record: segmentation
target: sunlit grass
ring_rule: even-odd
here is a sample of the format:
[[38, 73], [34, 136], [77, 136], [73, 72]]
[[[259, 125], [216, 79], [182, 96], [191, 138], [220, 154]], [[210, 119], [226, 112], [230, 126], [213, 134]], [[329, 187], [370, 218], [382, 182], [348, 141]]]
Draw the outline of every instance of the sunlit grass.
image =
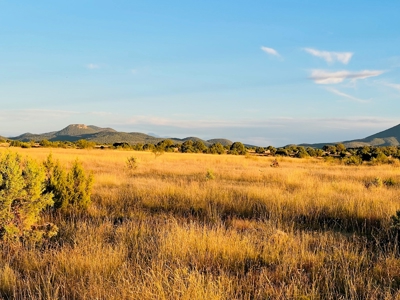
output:
[[[152, 153], [127, 151], [56, 149], [15, 149], [11, 150], [43, 161], [50, 153], [64, 165], [69, 167], [76, 158], [83, 163], [84, 168], [93, 173], [95, 180], [91, 207], [80, 215], [44, 215], [60, 228], [59, 235], [44, 245], [1, 246], [0, 265], [0, 296], [6, 299], [393, 299], [400, 296], [400, 262], [397, 244], [390, 219], [400, 208], [399, 185], [367, 185], [377, 178], [400, 183], [400, 169], [395, 165], [367, 166], [350, 167], [317, 159], [278, 158], [280, 168], [270, 168], [273, 158], [263, 157], [166, 153], [156, 158]], [[137, 169], [127, 169], [127, 159], [132, 156], [138, 159]], [[213, 178], [207, 175], [211, 170]]]

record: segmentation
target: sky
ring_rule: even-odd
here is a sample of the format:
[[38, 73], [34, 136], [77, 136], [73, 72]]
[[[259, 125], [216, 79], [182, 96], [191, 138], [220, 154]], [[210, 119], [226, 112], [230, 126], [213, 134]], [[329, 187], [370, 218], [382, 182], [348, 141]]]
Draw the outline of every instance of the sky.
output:
[[82, 124], [113, 128], [120, 131], [150, 133], [165, 137], [180, 137], [196, 136], [204, 139], [223, 138], [261, 146], [344, 141], [368, 136], [400, 123], [400, 0], [341, 0], [331, 1], [265, 0], [241, 1], [237, 0], [169, 1], [154, 0], [140, 1], [90, 1], [86, 0], [52, 1], [0, 1], [0, 136], [12, 137], [26, 132], [39, 133], [60, 130], [70, 124]]

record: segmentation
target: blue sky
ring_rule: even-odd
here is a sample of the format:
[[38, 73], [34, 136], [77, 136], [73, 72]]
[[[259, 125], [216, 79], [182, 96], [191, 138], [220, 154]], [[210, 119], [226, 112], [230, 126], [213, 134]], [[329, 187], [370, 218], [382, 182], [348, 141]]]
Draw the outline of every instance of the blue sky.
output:
[[282, 146], [290, 143], [339, 141], [364, 137], [399, 124], [400, 98], [400, 1], [342, 1], [289, 1], [285, 0], [275, 1], [151, 1], [0, 1], [0, 136], [14, 136], [26, 132], [39, 133], [58, 130], [75, 123], [108, 127], [127, 132], [139, 132], [178, 137], [196, 136], [206, 139], [223, 137], [252, 144]]

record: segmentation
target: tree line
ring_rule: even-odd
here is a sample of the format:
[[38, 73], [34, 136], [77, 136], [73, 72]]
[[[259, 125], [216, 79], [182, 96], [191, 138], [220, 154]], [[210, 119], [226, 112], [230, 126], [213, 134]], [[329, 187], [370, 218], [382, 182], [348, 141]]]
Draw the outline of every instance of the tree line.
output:
[[235, 142], [230, 145], [223, 145], [220, 143], [214, 143], [208, 146], [202, 140], [188, 140], [182, 143], [178, 143], [170, 139], [163, 140], [155, 144], [151, 143], [140, 143], [132, 144], [125, 142], [119, 142], [111, 144], [96, 144], [95, 142], [82, 139], [74, 142], [68, 141], [52, 141], [44, 140], [37, 142], [33, 141], [25, 142], [13, 140], [9, 141], [11, 147], [31, 148], [31, 147], [64, 148], [91, 149], [91, 148], [110, 149], [118, 149], [142, 151], [148, 151], [160, 154], [167, 152], [194, 153], [215, 154], [226, 154], [239, 155], [252, 154], [264, 156], [285, 157], [303, 158], [312, 157], [331, 159], [337, 159], [346, 164], [360, 165], [364, 162], [372, 163], [390, 163], [396, 160], [400, 159], [400, 146], [368, 146], [348, 148], [342, 143], [325, 145], [322, 149], [295, 145], [291, 145], [276, 148], [272, 146], [265, 147], [247, 146], [240, 142]]

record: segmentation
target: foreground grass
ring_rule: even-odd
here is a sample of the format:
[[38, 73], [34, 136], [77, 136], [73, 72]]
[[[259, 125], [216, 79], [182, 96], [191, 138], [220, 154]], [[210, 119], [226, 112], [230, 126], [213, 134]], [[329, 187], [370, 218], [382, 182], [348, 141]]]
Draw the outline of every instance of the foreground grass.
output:
[[[93, 202], [88, 211], [77, 215], [65, 214], [43, 216], [58, 225], [60, 232], [56, 238], [41, 246], [26, 245], [22, 246], [1, 245], [0, 264], [0, 295], [5, 299], [400, 299], [400, 262], [395, 232], [391, 227], [390, 218], [400, 207], [399, 191], [400, 169], [392, 165], [349, 167], [325, 163], [321, 160], [281, 158], [279, 168], [270, 168], [271, 159], [262, 157], [220, 156], [193, 154], [165, 154], [155, 159], [154, 154], [142, 152], [52, 149], [53, 157], [69, 166], [77, 157], [95, 176]], [[42, 160], [49, 154], [50, 149], [14, 149], [22, 154]], [[133, 155], [139, 159], [138, 168], [133, 171], [126, 168], [127, 158]], [[392, 179], [392, 186], [370, 185], [377, 177], [383, 180]], [[212, 172], [214, 179], [206, 175]]]

